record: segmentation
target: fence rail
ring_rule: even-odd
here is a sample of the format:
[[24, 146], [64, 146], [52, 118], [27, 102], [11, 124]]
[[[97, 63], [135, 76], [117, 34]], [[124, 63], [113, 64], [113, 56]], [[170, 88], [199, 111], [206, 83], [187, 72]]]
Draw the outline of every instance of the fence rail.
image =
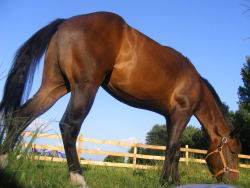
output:
[[[164, 146], [148, 145], [144, 144], [134, 143], [128, 143], [116, 141], [101, 140], [86, 138], [85, 139], [81, 133], [77, 139], [78, 145], [77, 143], [78, 158], [80, 159], [81, 154], [85, 153], [86, 154], [108, 155], [117, 156], [128, 157], [133, 158], [133, 164], [124, 163], [104, 162], [98, 161], [84, 160], [80, 160], [80, 164], [96, 165], [103, 166], [123, 167], [127, 168], [146, 169], [157, 169], [157, 166], [141, 165], [137, 165], [137, 159], [161, 160], [163, 160], [166, 158], [163, 156], [148, 155], [138, 154], [136, 149], [140, 148], [155, 149], [160, 150], [164, 150], [167, 148]], [[96, 150], [88, 149], [83, 149], [83, 143], [85, 142], [103, 144], [107, 144], [119, 146], [125, 146], [133, 148], [133, 153], [129, 153], [115, 152]], [[202, 155], [208, 154], [206, 150], [195, 149], [189, 148], [187, 144], [186, 147], [179, 150], [185, 153], [184, 157], [180, 159], [181, 162], [185, 162], [206, 163], [204, 159], [191, 158], [189, 153], [204, 154]], [[60, 151], [64, 151], [64, 148], [60, 146], [44, 145], [36, 144], [32, 144], [31, 148], [53, 150]], [[53, 157], [43, 156], [35, 156], [34, 159], [39, 160], [49, 161], [62, 162], [66, 162], [66, 159]], [[62, 139], [60, 135], [38, 134], [36, 136], [39, 138], [43, 138]], [[239, 154], [239, 159], [250, 159], [250, 155], [245, 155]], [[36, 133], [28, 132], [24, 132], [22, 136], [34, 136]], [[250, 168], [250, 164], [238, 164], [242, 168]], [[24, 148], [28, 146], [28, 144], [24, 144]]]

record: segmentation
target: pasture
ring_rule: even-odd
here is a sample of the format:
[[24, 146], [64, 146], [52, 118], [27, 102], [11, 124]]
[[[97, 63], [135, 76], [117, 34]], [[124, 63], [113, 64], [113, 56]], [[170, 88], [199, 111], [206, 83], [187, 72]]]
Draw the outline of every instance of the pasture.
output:
[[[67, 163], [43, 161], [29, 160], [24, 156], [17, 160], [15, 154], [10, 155], [10, 162], [7, 168], [1, 173], [1, 183], [0, 187], [14, 187], [14, 186], [22, 188], [60, 188], [64, 187], [66, 188], [77, 187], [71, 185], [68, 173]], [[94, 188], [162, 188], [159, 184], [159, 178], [160, 170], [137, 170], [124, 168], [92, 166], [86, 165], [81, 167], [84, 171], [84, 176], [89, 187]], [[206, 165], [193, 163], [185, 164], [187, 163], [180, 163], [179, 170], [180, 168], [181, 184], [216, 183], [209, 172]], [[246, 169], [240, 168], [241, 177], [239, 181], [231, 183], [229, 184], [247, 188], [250, 184], [250, 169]], [[164, 188], [168, 188], [175, 187], [176, 185], [165, 184]]]

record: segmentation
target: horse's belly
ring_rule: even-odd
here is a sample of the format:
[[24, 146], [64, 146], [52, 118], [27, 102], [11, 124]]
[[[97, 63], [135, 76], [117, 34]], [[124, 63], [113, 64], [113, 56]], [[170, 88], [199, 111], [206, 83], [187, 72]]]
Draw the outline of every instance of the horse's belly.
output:
[[139, 73], [133, 73], [129, 74], [129, 70], [127, 73], [126, 71], [122, 72], [114, 70], [107, 84], [103, 85], [103, 88], [113, 96], [120, 101], [134, 107], [141, 108], [165, 114], [166, 110], [164, 109], [168, 106], [166, 105], [167, 97], [164, 91], [164, 87], [160, 84], [154, 82], [154, 81], [139, 75]]

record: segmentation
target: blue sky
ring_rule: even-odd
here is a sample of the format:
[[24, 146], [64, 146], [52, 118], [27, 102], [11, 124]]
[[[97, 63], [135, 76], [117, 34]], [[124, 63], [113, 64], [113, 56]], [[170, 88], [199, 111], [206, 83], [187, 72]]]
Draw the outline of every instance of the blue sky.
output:
[[[236, 0], [232, 1], [224, 0], [191, 0], [187, 1], [179, 0], [158, 0], [154, 1], [144, 0], [119, 0], [77, 0], [73, 1], [55, 0], [47, 0], [39, 1], [25, 0], [21, 1], [15, 0], [1, 0], [0, 5], [0, 22], [1, 26], [0, 33], [0, 78], [7, 74], [14, 54], [18, 47], [30, 37], [35, 32], [56, 18], [67, 18], [76, 15], [99, 11], [109, 11], [114, 12], [120, 15], [126, 20], [128, 24], [142, 32], [163, 45], [172, 47], [179, 51], [189, 58], [203, 77], [207, 78], [214, 87], [223, 101], [230, 106], [230, 110], [237, 110], [237, 100], [238, 102], [237, 89], [242, 83], [240, 74], [240, 70], [246, 61], [246, 56], [250, 55], [250, 38], [250, 21], [249, 14], [243, 14], [246, 9], [242, 4], [250, 4], [248, 0]], [[115, 100], [101, 89], [99, 89], [95, 102], [89, 115], [82, 126], [81, 133], [90, 138], [114, 140], [124, 140], [134, 138], [141, 142], [145, 139], [146, 133], [156, 124], [165, 124], [164, 118], [155, 113], [130, 107]], [[66, 96], [59, 101], [48, 111], [40, 117], [43, 121], [49, 121], [51, 126], [55, 132], [59, 133], [58, 124], [68, 102], [69, 96]], [[42, 68], [42, 62], [36, 75], [31, 96], [36, 91], [40, 84]], [[6, 79], [0, 79], [0, 98], [2, 95], [3, 85]], [[198, 122], [192, 119], [190, 123], [194, 125], [199, 126]]]

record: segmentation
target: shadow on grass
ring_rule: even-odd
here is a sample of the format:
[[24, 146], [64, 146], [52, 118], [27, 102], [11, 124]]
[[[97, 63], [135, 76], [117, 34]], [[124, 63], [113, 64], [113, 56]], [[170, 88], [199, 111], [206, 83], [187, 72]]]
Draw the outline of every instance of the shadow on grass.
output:
[[13, 173], [6, 172], [6, 170], [0, 170], [0, 188], [24, 188], [19, 182], [13, 174]]

